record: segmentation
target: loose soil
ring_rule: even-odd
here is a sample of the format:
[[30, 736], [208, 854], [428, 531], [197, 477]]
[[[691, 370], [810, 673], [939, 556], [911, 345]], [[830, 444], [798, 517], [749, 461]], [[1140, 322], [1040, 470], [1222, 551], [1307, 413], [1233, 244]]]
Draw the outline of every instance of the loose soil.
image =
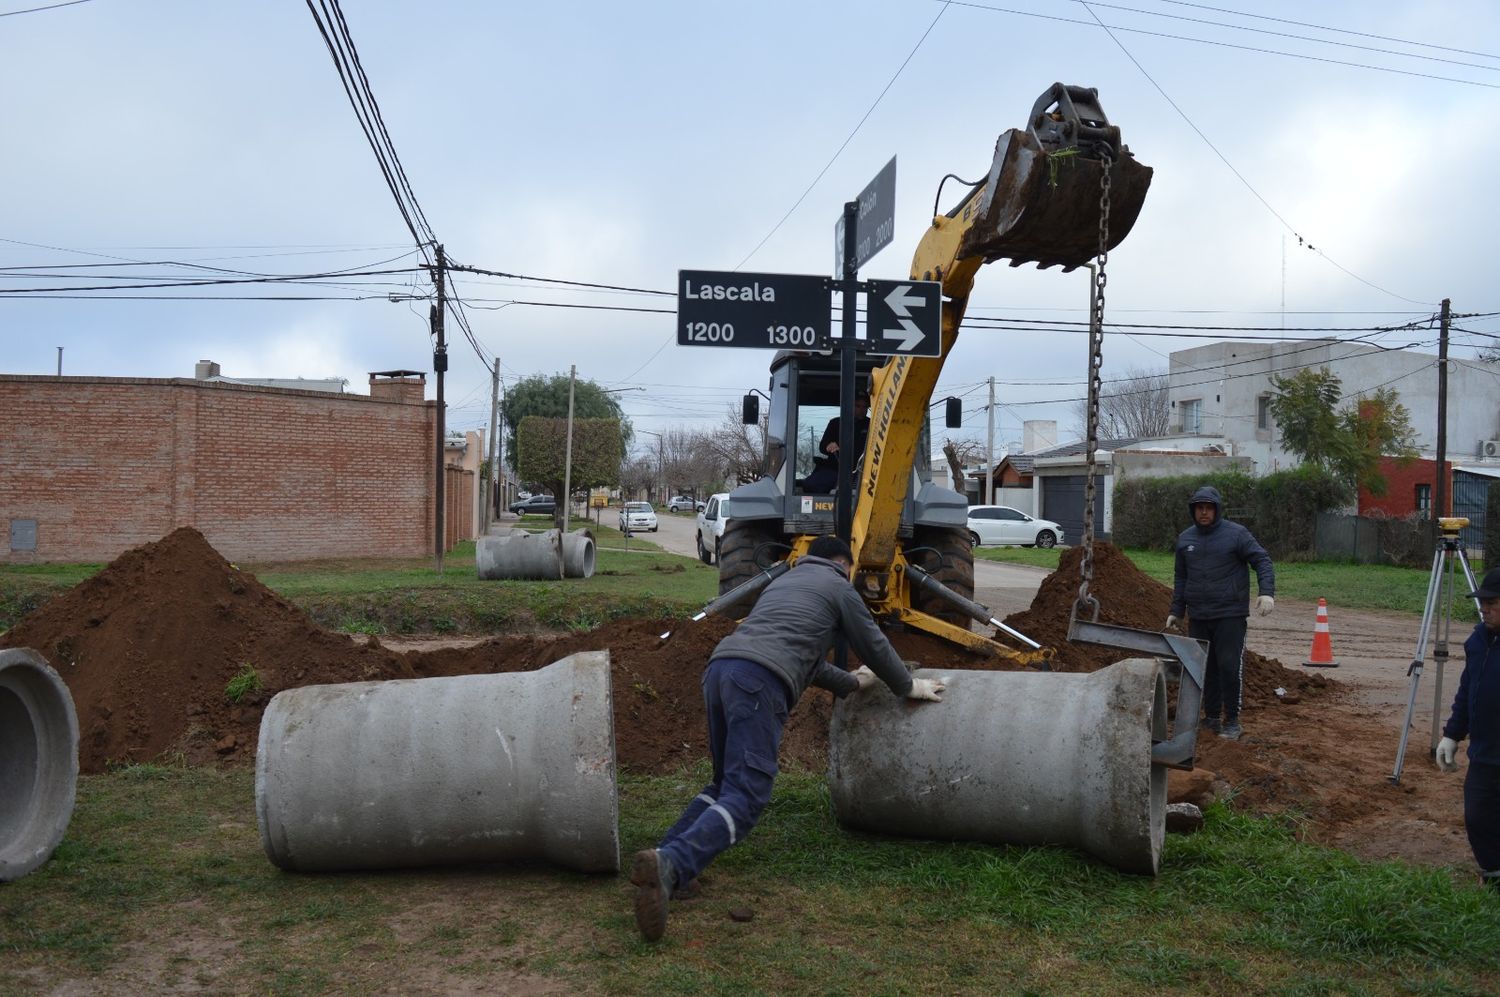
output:
[[[669, 772], [708, 755], [699, 680], [707, 656], [733, 625], [730, 621], [619, 620], [584, 635], [496, 637], [466, 646], [397, 652], [379, 643], [322, 630], [297, 608], [221, 557], [196, 530], [184, 527], [156, 542], [128, 551], [95, 576], [41, 607], [0, 638], [0, 646], [27, 646], [42, 653], [67, 682], [79, 713], [81, 770], [98, 773], [113, 764], [180, 757], [192, 764], [242, 764], [253, 758], [262, 710], [281, 689], [313, 684], [533, 670], [580, 650], [610, 650], [618, 763], [631, 771]], [[1248, 734], [1237, 744], [1206, 736], [1199, 741], [1199, 763], [1233, 787], [1238, 805], [1256, 812], [1303, 814], [1305, 835], [1368, 857], [1398, 857], [1425, 863], [1467, 863], [1459, 778], [1431, 775], [1414, 743], [1408, 775], [1399, 787], [1388, 782], [1397, 736], [1386, 717], [1335, 681], [1246, 650], [1243, 720]], [[1132, 655], [1127, 651], [1067, 642], [1068, 612], [1077, 593], [1081, 551], [1073, 549], [1044, 581], [1030, 607], [1006, 623], [1056, 650], [1055, 671], [1092, 671]], [[1100, 622], [1154, 630], [1167, 615], [1171, 594], [1110, 545], [1097, 546], [1092, 591], [1101, 603]], [[784, 741], [782, 763], [820, 769], [825, 764], [832, 695], [814, 688], [795, 707]], [[915, 632], [896, 632], [891, 640], [903, 658], [931, 668], [1008, 669], [1018, 667], [1004, 658], [967, 651]], [[226, 685], [248, 665], [260, 684], [235, 704], [226, 698]]]

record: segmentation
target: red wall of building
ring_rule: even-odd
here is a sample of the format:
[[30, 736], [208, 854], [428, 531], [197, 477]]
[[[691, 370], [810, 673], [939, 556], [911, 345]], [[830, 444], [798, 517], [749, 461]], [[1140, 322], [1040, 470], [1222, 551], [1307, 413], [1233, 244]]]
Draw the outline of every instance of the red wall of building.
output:
[[[1428, 484], [1434, 503], [1436, 499], [1436, 460], [1414, 460], [1404, 464], [1396, 458], [1382, 457], [1380, 469], [1386, 480], [1386, 494], [1377, 498], [1362, 487], [1358, 500], [1359, 515], [1368, 515], [1372, 512], [1381, 512], [1394, 517], [1404, 516], [1416, 511], [1416, 485]], [[1448, 487], [1446, 493], [1445, 508], [1438, 515], [1450, 515], [1452, 506], [1452, 463], [1446, 462]]]
[[334, 556], [418, 556], [431, 552], [433, 405], [406, 401], [181, 379], [96, 378], [0, 375], [0, 531], [13, 519], [37, 520], [36, 555], [10, 552], [8, 530], [0, 534], [0, 560], [103, 561], [185, 525], [197, 528], [230, 560], [304, 559]]

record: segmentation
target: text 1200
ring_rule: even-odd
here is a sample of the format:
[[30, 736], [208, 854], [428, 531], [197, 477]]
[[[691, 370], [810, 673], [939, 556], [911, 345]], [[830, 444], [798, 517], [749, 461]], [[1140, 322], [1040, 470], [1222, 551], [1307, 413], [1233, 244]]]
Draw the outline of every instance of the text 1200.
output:
[[692, 342], [728, 343], [734, 339], [734, 327], [731, 323], [701, 322], [686, 322], [685, 327], [687, 341]]

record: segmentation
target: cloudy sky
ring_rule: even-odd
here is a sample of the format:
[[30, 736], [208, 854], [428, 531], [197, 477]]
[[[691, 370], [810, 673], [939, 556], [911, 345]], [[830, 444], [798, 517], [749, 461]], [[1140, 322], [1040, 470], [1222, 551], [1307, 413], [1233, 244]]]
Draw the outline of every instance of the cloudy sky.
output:
[[[764, 385], [769, 352], [676, 346], [672, 296], [679, 268], [827, 274], [841, 207], [894, 155], [898, 161], [895, 240], [860, 272], [866, 278], [903, 278], [943, 176], [982, 177], [998, 133], [1023, 124], [1034, 99], [1055, 80], [1091, 87], [1155, 180], [1134, 233], [1110, 256], [1105, 377], [1165, 366], [1168, 353], [1253, 327], [1346, 338], [1416, 321], [1422, 328], [1374, 334], [1371, 341], [1436, 350], [1427, 322], [1445, 296], [1459, 313], [1500, 312], [1492, 247], [1500, 139], [1492, 125], [1500, 91], [1500, 7], [1489, 0], [1323, 2], [1128, 0], [1113, 4], [1069, 0], [557, 3], [343, 0], [343, 13], [417, 204], [453, 261], [518, 277], [455, 277], [478, 348], [451, 321], [450, 426], [488, 424], [489, 358], [499, 356], [504, 379], [568, 371], [616, 390], [638, 429], [714, 426], [748, 387]], [[346, 97], [314, 18], [303, 0], [88, 0], [27, 13], [54, 0], [0, 0], [4, 215], [0, 217], [0, 371], [22, 373], [68, 375], [191, 377], [195, 360], [216, 359], [229, 377], [341, 377], [362, 393], [370, 370], [431, 368], [423, 262]], [[1083, 334], [1003, 329], [965, 330], [937, 390], [963, 397], [971, 434], [982, 437], [988, 377], [997, 379], [997, 440], [1018, 440], [1023, 419], [1058, 419], [1067, 433], [1086, 373]], [[1087, 274], [992, 266], [980, 272], [969, 316], [1080, 324], [1086, 318]], [[126, 288], [122, 286], [375, 270], [398, 272], [321, 281]], [[1463, 320], [1452, 352], [1467, 357], [1500, 330], [1495, 316]]]

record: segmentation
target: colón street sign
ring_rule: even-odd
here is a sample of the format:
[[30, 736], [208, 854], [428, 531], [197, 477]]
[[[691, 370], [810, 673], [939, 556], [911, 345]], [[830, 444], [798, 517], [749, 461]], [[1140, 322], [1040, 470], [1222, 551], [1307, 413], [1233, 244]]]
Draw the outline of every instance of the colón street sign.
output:
[[[881, 249], [893, 241], [894, 227], [896, 160], [894, 156], [861, 192], [858, 198], [859, 210], [856, 226], [855, 269], [859, 269]], [[844, 251], [844, 220], [842, 214], [836, 222], [834, 272], [836, 278], [843, 279]]]

